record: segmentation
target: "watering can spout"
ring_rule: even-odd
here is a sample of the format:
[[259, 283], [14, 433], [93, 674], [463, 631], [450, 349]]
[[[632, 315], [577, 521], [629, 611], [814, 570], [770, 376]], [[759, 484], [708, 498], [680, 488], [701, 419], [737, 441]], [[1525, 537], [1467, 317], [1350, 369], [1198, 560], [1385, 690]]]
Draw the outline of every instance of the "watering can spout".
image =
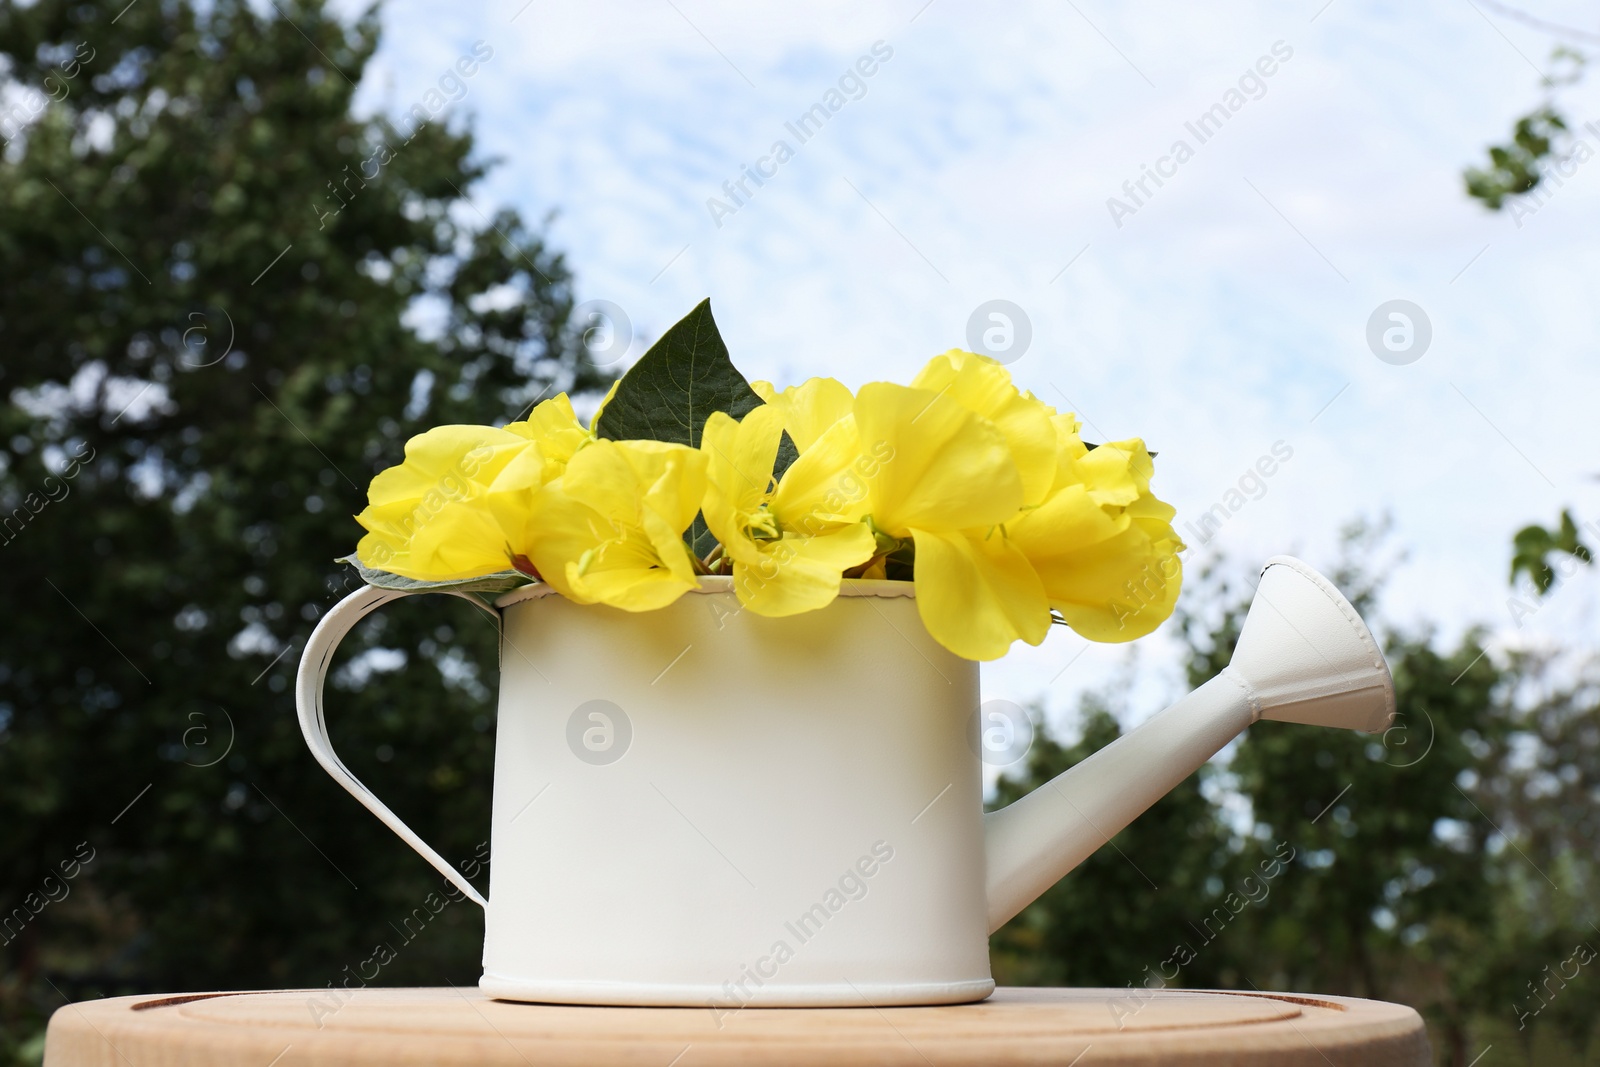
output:
[[988, 919], [992, 933], [1260, 718], [1373, 732], [1387, 727], [1395, 710], [1393, 683], [1380, 649], [1355, 610], [1329, 581], [1297, 558], [1277, 555], [1266, 563], [1230, 665], [1198, 689], [1029, 795], [985, 817]]

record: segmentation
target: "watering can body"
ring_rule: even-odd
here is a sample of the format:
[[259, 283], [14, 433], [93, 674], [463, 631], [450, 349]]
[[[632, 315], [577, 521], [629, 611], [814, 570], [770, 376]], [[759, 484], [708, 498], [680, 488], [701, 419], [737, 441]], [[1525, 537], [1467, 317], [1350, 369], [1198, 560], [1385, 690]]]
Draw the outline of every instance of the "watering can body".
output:
[[1394, 705], [1387, 670], [1366, 629], [1337, 591], [1304, 565], [1281, 556], [1267, 567], [1233, 668], [1042, 789], [999, 812], [983, 815], [978, 667], [940, 647], [922, 628], [908, 583], [855, 582], [827, 609], [771, 620], [741, 610], [726, 580], [711, 579], [667, 608], [639, 615], [569, 602], [535, 585], [498, 601], [502, 648], [487, 902], [450, 860], [431, 849], [345, 769], [326, 738], [321, 680], [338, 640], [365, 614], [402, 593], [362, 589], [325, 616], [304, 653], [298, 694], [301, 720], [313, 752], [334, 777], [487, 911], [482, 989], [494, 997], [551, 1003], [707, 1006], [720, 1017], [746, 1006], [938, 1004], [978, 1000], [990, 994], [987, 935], [1260, 716], [1367, 729], [1382, 728]]

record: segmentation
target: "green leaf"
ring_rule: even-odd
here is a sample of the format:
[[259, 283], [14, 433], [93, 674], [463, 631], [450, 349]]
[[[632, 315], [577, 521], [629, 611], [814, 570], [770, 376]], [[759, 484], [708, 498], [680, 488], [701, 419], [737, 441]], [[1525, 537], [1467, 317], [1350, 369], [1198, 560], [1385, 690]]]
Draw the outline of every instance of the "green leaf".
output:
[[1536, 525], [1527, 526], [1516, 533], [1513, 539], [1513, 555], [1509, 578], [1514, 584], [1519, 573], [1526, 573], [1540, 595], [1547, 593], [1555, 581], [1555, 572], [1548, 559], [1551, 554], [1564, 553], [1586, 564], [1592, 561], [1593, 554], [1590, 548], [1580, 541], [1576, 525], [1569, 512], [1563, 509], [1558, 529], [1552, 530]]
[[705, 421], [713, 412], [722, 411], [738, 419], [763, 403], [742, 374], [734, 367], [713, 318], [709, 300], [704, 300], [680, 321], [668, 330], [623, 377], [616, 393], [607, 404], [596, 427], [598, 437], [616, 440], [647, 439], [699, 447]]
[[1568, 132], [1568, 125], [1561, 115], [1547, 106], [1520, 118], [1515, 124], [1511, 141], [1503, 145], [1493, 145], [1488, 148], [1489, 168], [1468, 167], [1463, 174], [1468, 195], [1481, 200], [1490, 210], [1500, 210], [1508, 199], [1531, 192], [1541, 184], [1556, 154], [1557, 141]]
[[491, 593], [503, 593], [535, 581], [530, 575], [513, 569], [473, 578], [438, 581], [428, 581], [412, 579], [381, 570], [367, 567], [351, 556], [335, 561], [345, 563], [356, 569], [364, 582], [369, 585], [388, 589], [412, 591], [422, 590]]

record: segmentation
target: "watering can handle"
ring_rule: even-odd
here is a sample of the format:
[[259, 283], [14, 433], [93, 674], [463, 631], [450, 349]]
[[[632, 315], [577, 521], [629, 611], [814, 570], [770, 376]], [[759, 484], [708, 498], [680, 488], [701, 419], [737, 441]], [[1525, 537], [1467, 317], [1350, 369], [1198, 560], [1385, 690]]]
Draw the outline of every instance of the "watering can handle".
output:
[[319, 621], [302, 654], [296, 685], [297, 712], [302, 731], [313, 756], [332, 777], [470, 899], [485, 909], [488, 901], [448, 861], [426, 843], [349, 771], [334, 751], [326, 727], [323, 703], [323, 684], [327, 669], [341, 640], [354, 626], [375, 609], [414, 592], [442, 592], [465, 599], [499, 619], [497, 614], [471, 595], [451, 590], [399, 590], [366, 586], [344, 598]]

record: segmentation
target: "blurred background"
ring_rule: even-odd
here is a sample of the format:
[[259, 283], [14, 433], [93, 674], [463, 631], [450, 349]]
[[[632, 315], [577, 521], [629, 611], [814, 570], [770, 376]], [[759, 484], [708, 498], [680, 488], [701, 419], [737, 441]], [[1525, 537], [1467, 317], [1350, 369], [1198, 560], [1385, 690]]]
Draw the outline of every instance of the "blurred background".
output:
[[[333, 561], [353, 549], [366, 484], [418, 431], [443, 422], [505, 422], [562, 388], [586, 405], [696, 301], [709, 295], [736, 363], [752, 378], [903, 379], [947, 347], [983, 348], [1101, 441], [1141, 435], [1158, 454], [1156, 491], [1176, 505], [1188, 579], [1176, 619], [1138, 646], [1092, 646], [1066, 631], [984, 670], [984, 698], [1024, 709], [1037, 725], [1032, 749], [993, 782], [996, 805], [1065, 768], [1225, 664], [1261, 561], [1290, 550], [1334, 577], [1385, 640], [1401, 698], [1395, 728], [1370, 737], [1261, 724], [993, 938], [1001, 983], [1286, 989], [1398, 999], [1425, 1013], [1440, 1064], [1600, 1063], [1600, 699], [1593, 548], [1600, 545], [1595, 291], [1600, 155], [1600, 9], [1591, 3], [1235, 3], [1189, 8], [1094, 3], [987, 8], [944, 0], [770, 11], [699, 0], [556, 7], [534, 0], [468, 5], [39, 0], [0, 7], [0, 1064], [39, 1062], [48, 1014], [70, 1000], [153, 990], [475, 982], [483, 930], [476, 912], [453, 904], [419, 924], [415, 904], [443, 883], [312, 763], [294, 720], [291, 678], [310, 628], [356, 581]], [[354, 771], [448, 857], [474, 857], [487, 837], [496, 671], [493, 634], [465, 604], [398, 604], [359, 628], [335, 670], [335, 741]], [[399, 948], [377, 977], [351, 978], [380, 942]]]

